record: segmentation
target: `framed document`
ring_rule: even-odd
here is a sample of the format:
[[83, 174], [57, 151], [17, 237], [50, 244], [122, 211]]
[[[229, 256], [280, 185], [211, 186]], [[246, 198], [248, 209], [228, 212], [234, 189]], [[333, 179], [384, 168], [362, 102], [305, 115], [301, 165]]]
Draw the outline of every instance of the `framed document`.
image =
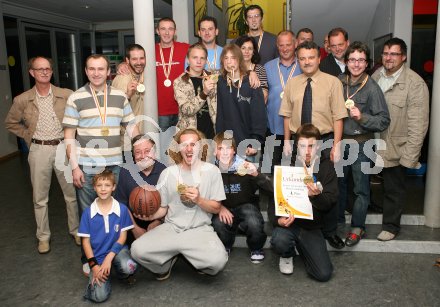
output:
[[275, 211], [275, 216], [288, 216], [291, 214], [298, 218], [313, 220], [313, 212], [312, 205], [309, 199], [307, 187], [305, 183], [311, 176], [306, 174], [303, 167], [275, 166], [274, 175], [274, 189]]

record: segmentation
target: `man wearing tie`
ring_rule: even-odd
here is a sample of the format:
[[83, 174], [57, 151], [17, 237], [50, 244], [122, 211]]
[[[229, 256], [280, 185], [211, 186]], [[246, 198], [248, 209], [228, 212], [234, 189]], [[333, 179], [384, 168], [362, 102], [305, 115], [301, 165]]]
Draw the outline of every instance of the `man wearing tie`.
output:
[[[342, 84], [337, 78], [328, 74], [324, 73], [319, 70], [320, 58], [318, 45], [313, 42], [304, 42], [297, 47], [297, 57], [301, 69], [303, 73], [289, 80], [285, 86], [284, 93], [280, 108], [279, 114], [284, 117], [284, 154], [289, 155], [296, 156], [296, 152], [292, 153], [292, 147], [289, 141], [295, 138], [294, 133], [302, 124], [311, 123], [319, 129], [324, 143], [329, 140], [333, 140], [333, 145], [330, 151], [326, 150], [323, 151], [324, 156], [330, 154], [330, 158], [333, 162], [337, 162], [340, 157], [340, 153], [339, 142], [341, 141], [343, 129], [343, 118], [347, 117], [347, 113], [344, 104]], [[344, 247], [343, 241], [336, 235], [337, 221], [337, 210], [334, 214], [328, 213], [334, 216], [335, 223], [331, 223], [329, 229], [323, 229], [324, 235], [331, 246], [339, 249]]]

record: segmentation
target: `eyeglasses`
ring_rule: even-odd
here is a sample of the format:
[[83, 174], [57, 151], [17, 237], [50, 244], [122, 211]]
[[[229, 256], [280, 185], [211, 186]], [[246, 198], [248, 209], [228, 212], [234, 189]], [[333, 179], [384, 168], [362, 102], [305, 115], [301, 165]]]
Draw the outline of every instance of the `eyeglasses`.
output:
[[403, 53], [391, 52], [392, 53], [387, 52], [383, 52], [382, 55], [384, 57], [390, 56], [391, 57], [395, 57], [403, 55], [401, 54]]
[[363, 58], [356, 59], [354, 58], [349, 58], [348, 61], [349, 63], [353, 64], [357, 62], [360, 64], [363, 64], [367, 62], [367, 60]]
[[52, 69], [50, 68], [40, 68], [36, 69], [32, 68], [32, 70], [36, 71], [41, 74], [44, 73], [48, 73], [52, 72]]
[[252, 15], [247, 15], [247, 19], [259, 18], [261, 15], [259, 14], [256, 14]]

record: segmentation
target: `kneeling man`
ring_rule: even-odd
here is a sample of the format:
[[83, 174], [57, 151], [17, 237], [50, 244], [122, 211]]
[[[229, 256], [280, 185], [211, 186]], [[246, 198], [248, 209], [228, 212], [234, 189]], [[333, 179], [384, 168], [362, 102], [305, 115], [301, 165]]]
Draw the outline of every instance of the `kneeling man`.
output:
[[161, 206], [155, 214], [145, 218], [151, 220], [165, 217], [165, 222], [143, 235], [132, 244], [131, 251], [133, 259], [157, 275], [155, 279], [162, 280], [167, 279], [170, 275], [172, 267], [176, 261], [179, 254], [183, 255], [199, 272], [214, 275], [223, 269], [228, 259], [227, 251], [211, 226], [212, 214], [219, 213], [222, 201], [226, 198], [219, 169], [214, 165], [202, 161], [199, 154], [203, 155], [206, 153], [202, 149], [202, 135], [197, 129], [185, 129], [178, 132], [174, 138], [177, 148], [168, 152], [176, 164], [169, 167], [161, 173], [157, 187], [161, 197]]
[[304, 167], [307, 174], [313, 177], [313, 182], [307, 182], [308, 196], [313, 209], [313, 220], [297, 219], [292, 214], [288, 217], [278, 217], [274, 216], [274, 206], [268, 206], [268, 214], [272, 218], [274, 226], [271, 242], [273, 248], [280, 256], [279, 268], [281, 273], [286, 274], [293, 274], [293, 258], [296, 254], [295, 247], [304, 262], [307, 273], [319, 281], [328, 281], [331, 277], [333, 271], [333, 267], [327, 249], [325, 240], [321, 231], [323, 214], [335, 206], [338, 198], [338, 183], [336, 173], [332, 162], [325, 155], [321, 155], [321, 160], [317, 154], [319, 148], [318, 143], [321, 137], [318, 129], [313, 124], [304, 124], [296, 132], [297, 155], [296, 159], [295, 166]]

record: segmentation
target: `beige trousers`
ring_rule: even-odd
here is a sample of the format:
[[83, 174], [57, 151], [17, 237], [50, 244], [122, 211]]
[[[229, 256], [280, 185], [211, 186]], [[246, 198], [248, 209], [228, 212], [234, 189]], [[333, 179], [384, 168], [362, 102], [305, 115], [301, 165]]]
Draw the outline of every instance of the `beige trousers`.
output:
[[[49, 226], [48, 211], [49, 192], [51, 184], [52, 173], [55, 172], [63, 193], [66, 205], [69, 231], [70, 235], [76, 235], [79, 225], [78, 208], [75, 191], [74, 187], [72, 183], [67, 183], [64, 173], [55, 167], [55, 162], [57, 150], [57, 146], [45, 145], [40, 145], [32, 143], [30, 147], [28, 159], [33, 190], [33, 199], [35, 215], [37, 227], [36, 236], [39, 241], [49, 241], [51, 235]], [[65, 150], [64, 155], [63, 159], [65, 159]], [[59, 153], [63, 151], [58, 150]]]

